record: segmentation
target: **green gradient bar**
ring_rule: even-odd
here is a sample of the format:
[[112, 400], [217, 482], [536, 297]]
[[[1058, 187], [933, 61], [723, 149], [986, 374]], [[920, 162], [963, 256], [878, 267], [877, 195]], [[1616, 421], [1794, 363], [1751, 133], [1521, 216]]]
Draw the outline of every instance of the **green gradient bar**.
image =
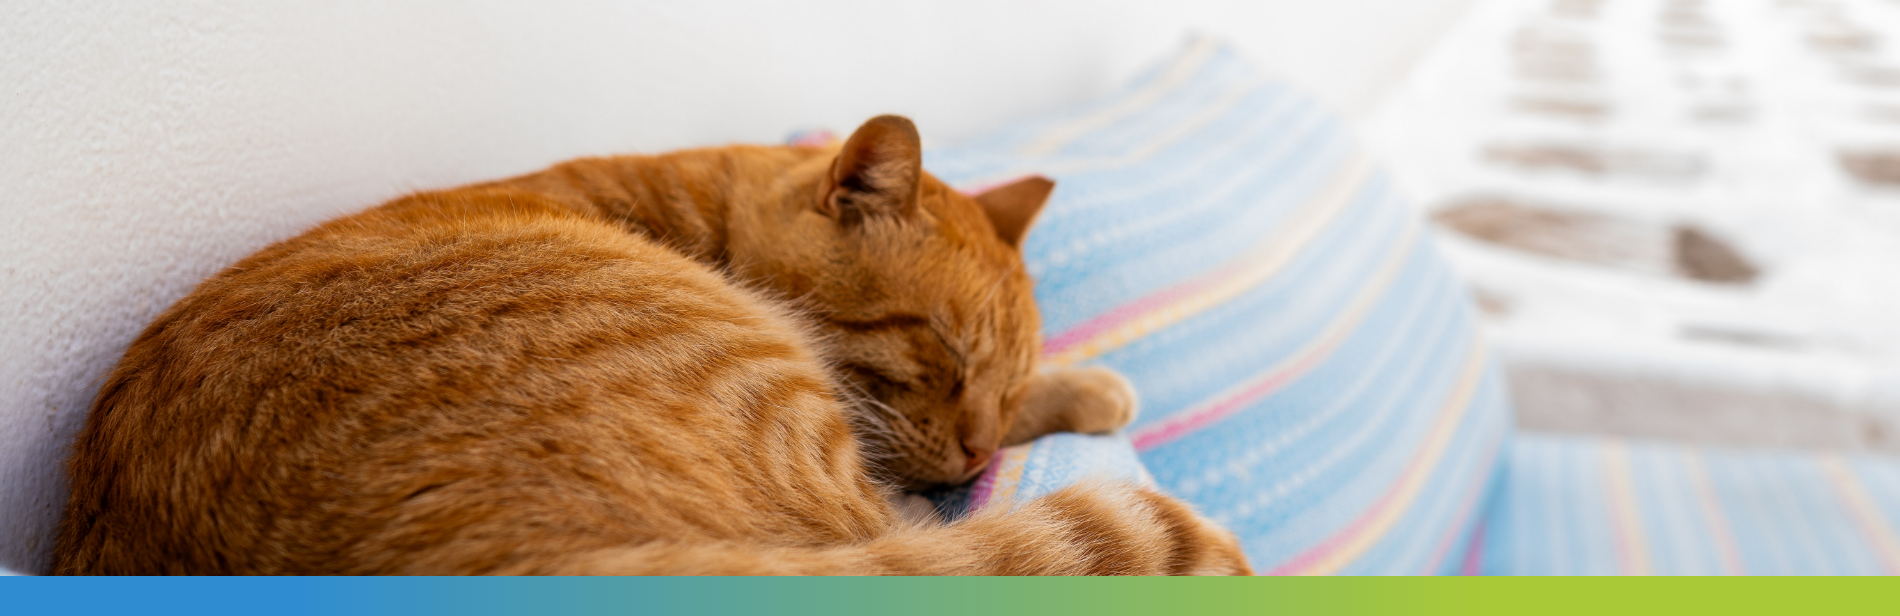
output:
[[871, 614], [968, 616], [978, 614], [1460, 614], [1723, 614], [1890, 614], [1900, 610], [1900, 582], [1875, 578], [1256, 578], [1246, 579], [804, 578], [0, 578], [0, 614], [330, 614], [419, 616], [437, 614]]

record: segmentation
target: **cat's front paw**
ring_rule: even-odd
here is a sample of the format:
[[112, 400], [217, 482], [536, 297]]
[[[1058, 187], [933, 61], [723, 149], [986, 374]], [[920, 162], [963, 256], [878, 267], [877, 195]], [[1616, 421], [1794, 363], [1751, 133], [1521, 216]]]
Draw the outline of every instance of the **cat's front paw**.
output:
[[1036, 374], [1029, 383], [1022, 407], [1005, 441], [1006, 445], [1019, 444], [1049, 433], [1064, 431], [1086, 433], [1108, 432], [1128, 425], [1138, 413], [1138, 399], [1132, 385], [1121, 375], [1106, 368], [1093, 366], [1050, 370]]
[[1061, 387], [1067, 390], [1071, 407], [1068, 411], [1072, 431], [1086, 433], [1106, 432], [1125, 427], [1134, 420], [1138, 411], [1138, 398], [1133, 386], [1125, 377], [1110, 369], [1092, 366], [1050, 372], [1050, 376], [1061, 383]]

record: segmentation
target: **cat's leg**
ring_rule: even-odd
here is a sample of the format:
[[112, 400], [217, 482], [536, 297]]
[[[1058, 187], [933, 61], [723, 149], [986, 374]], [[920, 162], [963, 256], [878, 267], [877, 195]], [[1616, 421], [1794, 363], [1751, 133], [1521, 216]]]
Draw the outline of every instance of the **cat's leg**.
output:
[[1137, 399], [1134, 389], [1124, 377], [1105, 367], [1066, 368], [1042, 371], [1034, 375], [1028, 384], [1022, 407], [1002, 442], [1004, 446], [1017, 445], [1054, 432], [1096, 433], [1110, 431], [1124, 426], [1133, 420], [1137, 411]]
[[995, 507], [950, 525], [904, 525], [870, 541], [848, 545], [807, 547], [767, 546], [734, 542], [663, 541], [581, 555], [556, 573], [738, 575], [778, 574], [803, 575], [1239, 575], [1252, 573], [1235, 537], [1179, 501], [1149, 489], [1125, 483], [1094, 483], [1067, 488], [1015, 508]]

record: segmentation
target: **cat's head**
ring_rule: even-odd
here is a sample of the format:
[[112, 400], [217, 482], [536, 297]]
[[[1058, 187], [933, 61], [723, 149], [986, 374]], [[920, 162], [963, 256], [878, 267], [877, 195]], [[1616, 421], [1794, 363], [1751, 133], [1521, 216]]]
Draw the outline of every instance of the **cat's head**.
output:
[[883, 115], [868, 121], [837, 149], [816, 151], [811, 161], [788, 174], [780, 211], [767, 215], [776, 232], [752, 240], [779, 242], [776, 246], [755, 245], [733, 259], [732, 268], [745, 277], [776, 288], [812, 313], [826, 340], [828, 359], [856, 395], [870, 445], [894, 480], [912, 487], [961, 482], [979, 472], [999, 445], [1023, 403], [1039, 351], [1040, 321], [1019, 247], [1030, 224], [1053, 189], [1052, 181], [1037, 176], [967, 196], [923, 172], [919, 136], [911, 120]]

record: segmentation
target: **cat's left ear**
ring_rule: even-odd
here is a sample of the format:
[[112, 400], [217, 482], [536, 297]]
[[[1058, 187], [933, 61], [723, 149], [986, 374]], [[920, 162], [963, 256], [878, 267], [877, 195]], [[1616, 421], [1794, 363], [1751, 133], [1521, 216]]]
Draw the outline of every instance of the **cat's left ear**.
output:
[[1001, 240], [1012, 247], [1020, 247], [1030, 225], [1046, 203], [1054, 188], [1054, 181], [1039, 175], [1025, 178], [987, 190], [974, 196], [987, 215]]
[[920, 137], [913, 123], [902, 116], [885, 115], [872, 118], [855, 131], [842, 147], [830, 170], [820, 196], [819, 210], [846, 227], [856, 226], [868, 218], [878, 216], [908, 216], [918, 209], [922, 166]]

